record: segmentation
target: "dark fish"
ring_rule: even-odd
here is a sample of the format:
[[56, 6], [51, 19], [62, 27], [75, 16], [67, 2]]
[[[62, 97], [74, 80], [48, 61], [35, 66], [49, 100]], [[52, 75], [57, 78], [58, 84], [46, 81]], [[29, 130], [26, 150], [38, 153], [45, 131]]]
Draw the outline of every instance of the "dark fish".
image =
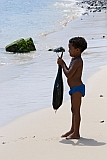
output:
[[52, 104], [54, 109], [56, 110], [62, 105], [63, 99], [63, 83], [62, 72], [62, 68], [59, 64], [58, 66], [58, 70], [54, 85], [53, 94], [53, 99]]
[[59, 47], [55, 49], [53, 49], [53, 52], [65, 52], [65, 49], [63, 47]]
[[[59, 64], [58, 67], [58, 69], [57, 74], [54, 85], [53, 94], [53, 102], [52, 100], [53, 109], [57, 110], [62, 104], [63, 100], [63, 83], [62, 72], [62, 68]], [[65, 53], [65, 49], [63, 47], [59, 47], [55, 49], [52, 51], [57, 53], [58, 52], [62, 52], [60, 57], [62, 58], [63, 54], [64, 51]], [[59, 58], [59, 55], [58, 56]]]
[[65, 52], [65, 49], [63, 47], [59, 47], [54, 49], [52, 48], [48, 49], [48, 51], [52, 51], [57, 53], [58, 52]]

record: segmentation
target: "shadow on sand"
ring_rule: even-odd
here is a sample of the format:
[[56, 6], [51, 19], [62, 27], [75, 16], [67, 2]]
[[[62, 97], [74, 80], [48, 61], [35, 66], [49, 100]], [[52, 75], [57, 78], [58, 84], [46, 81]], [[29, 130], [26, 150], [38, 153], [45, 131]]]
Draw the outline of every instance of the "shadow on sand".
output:
[[74, 146], [101, 146], [107, 144], [103, 142], [99, 142], [93, 139], [90, 139], [81, 137], [80, 139], [76, 140], [76, 143], [75, 140], [71, 140], [73, 139], [69, 140], [63, 139], [60, 141], [58, 142], [65, 144], [72, 144]]

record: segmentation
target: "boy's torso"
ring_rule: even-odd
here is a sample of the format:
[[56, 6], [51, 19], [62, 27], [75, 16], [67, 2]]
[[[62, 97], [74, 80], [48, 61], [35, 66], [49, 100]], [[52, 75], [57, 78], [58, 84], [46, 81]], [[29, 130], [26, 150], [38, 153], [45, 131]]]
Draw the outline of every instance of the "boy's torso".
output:
[[[68, 84], [70, 88], [75, 87], [73, 86], [78, 86], [82, 84], [82, 80], [81, 80], [83, 65], [83, 61], [81, 57], [76, 57], [78, 58], [72, 58], [71, 63], [70, 62], [69, 68], [75, 66], [76, 67], [76, 71], [75, 72], [72, 76], [72, 77], [67, 79]], [[79, 65], [80, 66], [77, 65], [78, 63]]]

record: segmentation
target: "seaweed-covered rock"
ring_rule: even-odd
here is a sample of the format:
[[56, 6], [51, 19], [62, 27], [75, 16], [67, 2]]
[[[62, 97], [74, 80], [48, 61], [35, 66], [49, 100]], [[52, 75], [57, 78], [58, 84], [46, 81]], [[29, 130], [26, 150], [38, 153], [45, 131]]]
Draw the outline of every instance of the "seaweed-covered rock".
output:
[[6, 51], [10, 52], [19, 53], [25, 53], [36, 50], [35, 46], [33, 42], [32, 38], [25, 39], [21, 38], [22, 39], [17, 40], [10, 44], [5, 47]]
[[35, 46], [33, 42], [32, 38], [28, 38], [24, 40], [26, 41], [28, 48], [31, 50], [29, 51], [33, 51], [36, 50]]

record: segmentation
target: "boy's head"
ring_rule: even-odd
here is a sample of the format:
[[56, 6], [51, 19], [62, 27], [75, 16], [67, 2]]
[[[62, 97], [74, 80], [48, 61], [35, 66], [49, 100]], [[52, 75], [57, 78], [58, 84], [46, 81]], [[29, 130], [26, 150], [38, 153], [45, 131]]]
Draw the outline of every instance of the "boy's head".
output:
[[69, 44], [73, 44], [72, 45], [75, 49], [79, 49], [81, 53], [87, 48], [87, 44], [86, 40], [82, 37], [75, 37], [69, 40]]

